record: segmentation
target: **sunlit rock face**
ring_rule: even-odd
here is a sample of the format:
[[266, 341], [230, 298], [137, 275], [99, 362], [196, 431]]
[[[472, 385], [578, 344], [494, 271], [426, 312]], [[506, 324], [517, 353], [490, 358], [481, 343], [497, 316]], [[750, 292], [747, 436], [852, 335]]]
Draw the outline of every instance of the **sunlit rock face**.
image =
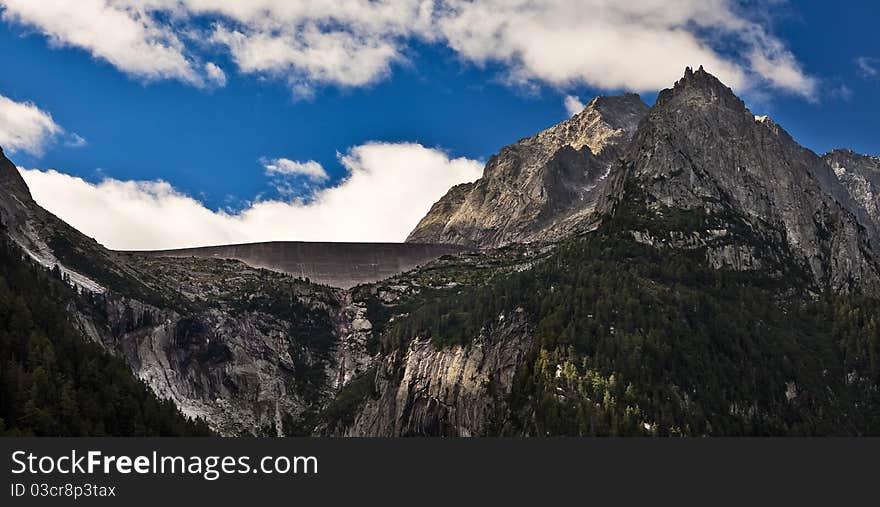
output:
[[823, 159], [830, 165], [841, 182], [849, 191], [852, 197], [863, 207], [874, 223], [875, 227], [880, 231], [880, 157], [861, 155], [850, 150], [838, 149], [823, 155]]
[[590, 228], [597, 218], [596, 205], [605, 190], [608, 179], [618, 157], [635, 132], [640, 122], [648, 114], [649, 108], [636, 94], [594, 98], [580, 114], [535, 135], [503, 148], [487, 162], [482, 179], [454, 187], [435, 205], [408, 237], [408, 242], [446, 243], [485, 248], [502, 246], [512, 243], [554, 240]]
[[288, 274], [318, 283], [346, 289], [360, 284], [375, 282], [414, 268], [444, 255], [458, 253], [464, 250], [462, 246], [452, 245], [401, 243], [268, 242], [149, 252], [144, 254], [154, 256], [235, 259], [257, 268], [264, 268]]

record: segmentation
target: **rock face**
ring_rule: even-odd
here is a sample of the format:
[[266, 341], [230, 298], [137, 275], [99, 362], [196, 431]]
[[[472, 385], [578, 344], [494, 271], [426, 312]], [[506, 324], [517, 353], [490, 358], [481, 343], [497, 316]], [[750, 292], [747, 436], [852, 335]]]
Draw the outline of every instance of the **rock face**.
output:
[[336, 337], [343, 338], [338, 322], [346, 319], [338, 291], [314, 287], [286, 276], [257, 270], [235, 261], [181, 259], [173, 261], [135, 258], [129, 260], [139, 269], [154, 274], [153, 283], [165, 285], [167, 291], [177, 290], [187, 304], [183, 306], [166, 304], [154, 305], [111, 292], [106, 293], [100, 306], [106, 316], [106, 325], [94, 326], [92, 339], [123, 356], [136, 374], [161, 398], [172, 399], [184, 415], [205, 419], [214, 430], [224, 435], [281, 435], [303, 432], [298, 426], [307, 412], [334, 395], [336, 388], [330, 373], [339, 364], [349, 369], [348, 376], [364, 370], [356, 370], [360, 353], [342, 345]]
[[139, 252], [145, 255], [169, 257], [189, 257], [231, 259], [239, 260], [251, 266], [286, 273], [319, 283], [346, 289], [359, 284], [375, 282], [412, 269], [444, 255], [462, 252], [465, 248], [455, 245], [400, 243], [269, 242], [148, 252]]
[[117, 254], [106, 249], [59, 219], [35, 203], [23, 179], [14, 164], [0, 151], [0, 219], [7, 228], [7, 234], [18, 243], [31, 258], [42, 265], [48, 267], [58, 265], [62, 272], [77, 285], [92, 292], [104, 292], [106, 287], [72, 262], [61, 262], [60, 257], [73, 256], [82, 261], [88, 259], [88, 263], [100, 268], [109, 277], [136, 277], [135, 273], [128, 269]]
[[565, 122], [504, 148], [488, 161], [482, 178], [473, 183], [456, 186], [434, 206], [408, 237], [407, 242], [444, 243], [486, 248], [514, 243], [557, 239], [571, 233], [588, 228], [595, 220], [595, 206], [615, 161], [650, 109], [636, 94], [614, 97], [599, 97], [590, 102], [585, 110]]
[[854, 200], [860, 204], [874, 223], [875, 227], [880, 231], [880, 157], [876, 157], [858, 154], [850, 150], [835, 150], [823, 155], [823, 158], [834, 171], [840, 181], [849, 191]]
[[[777, 246], [770, 255], [787, 256], [789, 251], [807, 269], [818, 287], [845, 292], [861, 290], [880, 294], [880, 274], [871, 242], [876, 240], [876, 232], [862, 206], [853, 199], [832, 170], [821, 158], [796, 143], [784, 130], [767, 118], [756, 118], [728, 88], [701, 68], [695, 72], [688, 69], [684, 77], [672, 88], [661, 92], [654, 107], [640, 127], [624, 156], [626, 169], [611, 175], [618, 192], [623, 187], [637, 188], [652, 209], [696, 210], [711, 216], [729, 215], [741, 219], [760, 241]], [[618, 199], [633, 199], [632, 195], [620, 194]]]
[[3, 156], [0, 160], [0, 214], [7, 234], [34, 260], [49, 268], [57, 266], [72, 283], [93, 294], [93, 307], [85, 311], [71, 304], [71, 319], [83, 335], [125, 359], [135, 375], [146, 383], [160, 398], [171, 399], [186, 416], [204, 418], [213, 429], [223, 435], [255, 434], [276, 435], [310, 432], [306, 418], [334, 396], [344, 383], [365, 370], [369, 357], [365, 349], [363, 309], [351, 304], [344, 291], [307, 283], [285, 274], [257, 269], [237, 261], [211, 258], [163, 258], [109, 251], [34, 203], [14, 164]]
[[377, 367], [376, 382], [378, 397], [368, 400], [360, 410], [351, 426], [345, 428], [341, 434], [348, 436], [420, 436], [426, 435], [460, 437], [486, 435], [491, 424], [502, 425], [506, 409], [504, 397], [510, 391], [516, 368], [531, 344], [531, 328], [521, 315], [515, 315], [502, 325], [464, 345], [440, 347], [425, 339], [414, 339], [405, 350], [400, 350], [382, 360]]

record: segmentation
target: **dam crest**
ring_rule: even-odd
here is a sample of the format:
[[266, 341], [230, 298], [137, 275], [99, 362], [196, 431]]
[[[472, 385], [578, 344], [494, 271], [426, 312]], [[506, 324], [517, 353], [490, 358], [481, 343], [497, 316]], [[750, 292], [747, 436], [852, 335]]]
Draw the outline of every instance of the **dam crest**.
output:
[[152, 251], [139, 251], [130, 253], [160, 257], [186, 257], [232, 259], [237, 260], [256, 268], [263, 268], [296, 276], [318, 283], [346, 289], [362, 284], [376, 282], [415, 268], [445, 255], [456, 254], [468, 250], [462, 246], [443, 244], [400, 243], [295, 242], [274, 242], [252, 243]]

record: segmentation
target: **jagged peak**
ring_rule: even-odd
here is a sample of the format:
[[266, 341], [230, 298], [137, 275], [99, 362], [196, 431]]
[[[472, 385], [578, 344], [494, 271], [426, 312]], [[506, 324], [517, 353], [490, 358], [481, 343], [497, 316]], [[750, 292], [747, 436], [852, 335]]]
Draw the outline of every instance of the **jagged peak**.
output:
[[684, 86], [688, 84], [717, 85], [725, 86], [718, 78], [706, 71], [702, 65], [694, 72], [690, 66], [685, 68], [684, 76], [675, 83], [674, 87]]
[[716, 103], [732, 109], [746, 109], [744, 102], [736, 96], [733, 90], [715, 76], [704, 69], [702, 65], [695, 71], [690, 67], [686, 67], [683, 77], [677, 81], [672, 88], [661, 90], [654, 108], [662, 107], [680, 98], [701, 103]]

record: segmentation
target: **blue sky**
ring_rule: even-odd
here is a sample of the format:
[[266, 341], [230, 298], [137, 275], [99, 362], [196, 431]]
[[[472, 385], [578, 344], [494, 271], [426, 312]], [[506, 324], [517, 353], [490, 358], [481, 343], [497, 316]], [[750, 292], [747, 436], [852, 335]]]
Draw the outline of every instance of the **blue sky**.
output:
[[[769, 114], [803, 144], [819, 153], [838, 146], [880, 155], [880, 43], [875, 33], [880, 10], [872, 1], [829, 2], [819, 1], [682, 2], [682, 12], [665, 21], [649, 7], [611, 13], [600, 24], [575, 25], [556, 40], [551, 16], [542, 27], [529, 25], [523, 9], [504, 10], [485, 2], [489, 12], [517, 27], [517, 31], [487, 40], [470, 32], [500, 30], [497, 25], [484, 26], [485, 12], [465, 12], [472, 6], [440, 5], [430, 21], [420, 14], [427, 0], [388, 0], [391, 14], [373, 12], [357, 6], [343, 14], [289, 12], [270, 0], [261, 0], [262, 10], [185, 7], [176, 0], [154, 0], [156, 8], [131, 7], [129, 0], [68, 2], [52, 0], [70, 11], [59, 15], [18, 0], [2, 0], [0, 96], [46, 113], [57, 128], [29, 139], [40, 146], [18, 147], [11, 156], [20, 167], [56, 171], [95, 186], [108, 178], [122, 182], [166, 182], [171, 187], [129, 189], [188, 197], [209, 211], [226, 210], [233, 218], [259, 201], [284, 202], [311, 198], [360, 169], [371, 176], [391, 152], [367, 154], [355, 150], [371, 141], [440, 151], [439, 165], [432, 174], [459, 158], [479, 164], [504, 145], [566, 119], [565, 96], [574, 96], [585, 102], [594, 96], [635, 89], [651, 105], [659, 88], [682, 73], [684, 64], [706, 64], [708, 70], [728, 79], [756, 114]], [[184, 246], [152, 237], [143, 244], [112, 236], [126, 224], [88, 230], [88, 215], [72, 216], [75, 203], [56, 195], [64, 185], [47, 185], [37, 196], [43, 205], [114, 247]], [[317, 161], [329, 177], [322, 179], [267, 173], [266, 166], [281, 158], [294, 162]], [[620, 33], [635, 40], [646, 34], [671, 43], [659, 59], [647, 54], [653, 47], [623, 47], [613, 38]], [[320, 234], [298, 235], [296, 225], [268, 223], [265, 228], [282, 239], [316, 239]], [[539, 0], [562, 19], [576, 17], [570, 1]], [[98, 19], [109, 14], [133, 18], [147, 45], [121, 24]], [[324, 50], [338, 26], [350, 39], [340, 43], [342, 57]], [[417, 197], [434, 199], [448, 188], [450, 180], [437, 177], [437, 188]], [[374, 239], [395, 239], [414, 223], [410, 217], [391, 238], [376, 234]], [[613, 10], [614, 2], [592, 0], [595, 9]], [[474, 166], [467, 166], [457, 179], [473, 179]], [[605, 51], [619, 66], [594, 57]], [[248, 239], [232, 235], [200, 242]], [[222, 69], [222, 79], [208, 71], [208, 66]], [[406, 153], [395, 151], [404, 169]], [[417, 202], [418, 214], [431, 202]], [[119, 25], [121, 35], [107, 34]]]

